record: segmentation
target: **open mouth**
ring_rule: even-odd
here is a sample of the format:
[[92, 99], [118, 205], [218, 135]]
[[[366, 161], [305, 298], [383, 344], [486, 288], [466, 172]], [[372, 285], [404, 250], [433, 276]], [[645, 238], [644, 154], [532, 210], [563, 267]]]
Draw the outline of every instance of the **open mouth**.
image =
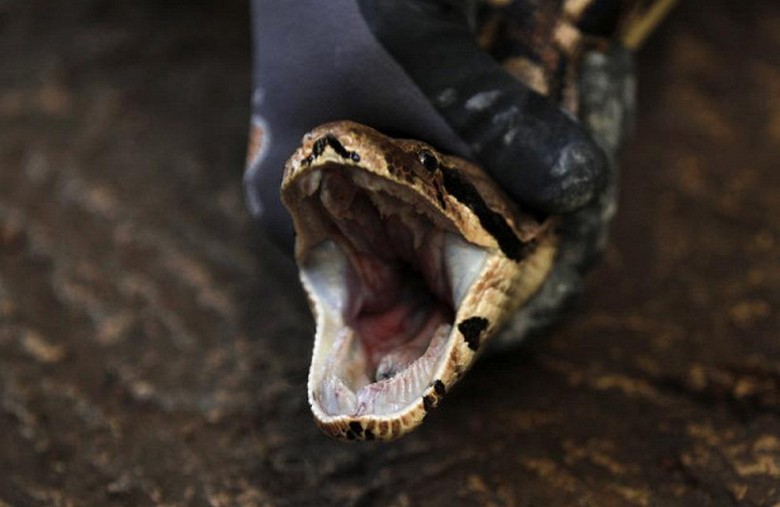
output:
[[309, 403], [318, 426], [331, 436], [357, 440], [392, 439], [411, 431], [463, 376], [487, 342], [542, 285], [550, 271], [556, 251], [555, 218], [540, 220], [520, 210], [480, 168], [461, 158], [444, 155], [418, 141], [391, 139], [368, 127], [349, 122], [336, 122], [319, 126], [307, 135], [286, 165], [281, 190], [282, 200], [292, 216], [296, 233], [296, 259], [317, 325], [308, 382]]
[[489, 257], [489, 251], [466, 241], [435, 208], [415, 194], [413, 190], [352, 165], [343, 165], [329, 162], [310, 171], [296, 183], [303, 189], [301, 201], [295, 204], [307, 221], [298, 223], [299, 232], [313, 239], [305, 241], [299, 254], [302, 278], [311, 297], [318, 321], [309, 387], [312, 406], [326, 418], [370, 416], [391, 416], [418, 402], [434, 381], [454, 335], [453, 326], [459, 307]]

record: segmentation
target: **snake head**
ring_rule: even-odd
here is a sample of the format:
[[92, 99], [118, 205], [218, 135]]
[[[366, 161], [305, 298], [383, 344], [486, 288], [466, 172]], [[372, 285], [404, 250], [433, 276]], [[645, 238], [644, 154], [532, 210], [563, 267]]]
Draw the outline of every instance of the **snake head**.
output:
[[316, 423], [328, 435], [353, 440], [394, 439], [415, 428], [469, 369], [490, 338], [538, 289], [550, 271], [556, 248], [555, 218], [534, 218], [508, 199], [480, 168], [466, 160], [440, 154], [430, 146], [417, 141], [391, 139], [370, 128], [349, 121], [322, 125], [306, 135], [300, 147], [286, 164], [280, 193], [296, 227], [296, 262], [317, 324], [308, 383], [308, 397]]

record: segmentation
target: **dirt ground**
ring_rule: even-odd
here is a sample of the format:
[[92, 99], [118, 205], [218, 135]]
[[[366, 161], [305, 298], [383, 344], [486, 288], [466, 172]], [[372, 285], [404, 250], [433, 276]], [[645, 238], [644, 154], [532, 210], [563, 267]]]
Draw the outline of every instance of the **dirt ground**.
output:
[[243, 201], [241, 177], [247, 134], [250, 87], [248, 12], [243, 1], [0, 0], [0, 506], [213, 505], [384, 505], [629, 506], [780, 505], [780, 170], [780, 3], [774, 1], [685, 0], [638, 56], [640, 111], [635, 138], [623, 155], [621, 208], [610, 245], [574, 315], [531, 348], [482, 360], [417, 432], [395, 443], [350, 444], [327, 439], [313, 425], [304, 392], [313, 328], [292, 264], [277, 256], [255, 235]]

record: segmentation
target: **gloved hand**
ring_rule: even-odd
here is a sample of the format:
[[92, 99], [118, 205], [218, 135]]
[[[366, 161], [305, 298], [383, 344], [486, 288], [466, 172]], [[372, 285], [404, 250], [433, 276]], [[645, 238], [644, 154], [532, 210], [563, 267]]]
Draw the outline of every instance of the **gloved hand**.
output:
[[291, 250], [292, 225], [278, 198], [278, 189], [285, 160], [295, 150], [303, 134], [321, 123], [346, 119], [366, 124], [389, 135], [424, 140], [439, 150], [479, 162], [516, 202], [538, 213], [570, 213], [590, 202], [606, 185], [607, 157], [582, 125], [548, 99], [530, 90], [504, 71], [496, 61], [478, 47], [468, 25], [468, 9], [474, 3], [466, 0], [253, 0], [255, 47], [253, 129], [263, 145], [250, 164], [245, 179], [250, 209], [276, 242]]
[[[615, 212], [616, 172], [614, 157], [630, 119], [633, 101], [633, 78], [630, 54], [618, 47], [585, 55], [582, 62], [580, 104], [582, 123], [505, 72], [497, 62], [477, 46], [469, 24], [471, 0], [253, 0], [255, 45], [253, 137], [262, 145], [250, 161], [245, 180], [250, 209], [275, 242], [291, 252], [293, 241], [292, 224], [277, 195], [284, 163], [297, 146], [303, 134], [321, 123], [347, 119], [368, 125], [388, 135], [424, 140], [439, 150], [477, 161], [519, 204], [540, 214], [563, 214], [562, 243], [553, 271], [539, 293], [517, 316], [508, 330], [510, 338], [547, 326], [582, 286], [582, 273], [604, 242], [607, 225]], [[600, 16], [614, 4], [611, 0], [600, 2]], [[534, 7], [524, 0], [514, 2], [529, 13]]]

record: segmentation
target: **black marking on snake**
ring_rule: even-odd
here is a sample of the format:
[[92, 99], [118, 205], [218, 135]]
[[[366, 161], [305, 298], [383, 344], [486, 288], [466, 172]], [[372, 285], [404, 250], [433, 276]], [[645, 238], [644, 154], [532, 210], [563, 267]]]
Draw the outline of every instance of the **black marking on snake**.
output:
[[375, 439], [375, 435], [373, 433], [370, 429], [365, 429], [364, 434], [365, 440], [370, 441], [374, 440]]
[[540, 210], [529, 207], [523, 207], [523, 211], [531, 216], [537, 223], [541, 224], [550, 217], [550, 213]]
[[503, 216], [489, 208], [475, 187], [454, 168], [442, 167], [442, 173], [445, 189], [454, 197], [473, 211], [479, 220], [483, 228], [494, 237], [503, 253], [509, 258], [517, 262], [521, 261], [524, 255], [523, 243], [516, 235]]
[[423, 398], [423, 402], [424, 408], [426, 412], [438, 406], [439, 401], [446, 393], [446, 388], [443, 382], [438, 378], [433, 384], [433, 393], [426, 394]]
[[326, 147], [330, 147], [341, 157], [345, 159], [349, 159], [355, 162], [360, 162], [360, 155], [356, 152], [351, 152], [345, 148], [335, 136], [329, 134], [316, 140], [313, 144], [311, 153], [303, 161], [304, 164], [310, 164], [325, 152]]
[[430, 394], [423, 397], [423, 401], [424, 409], [428, 412], [432, 410], [432, 409], [436, 407], [436, 402], [435, 398], [431, 395]]
[[433, 185], [436, 197], [439, 204], [442, 209], [447, 210], [447, 203], [444, 197], [443, 186], [443, 178], [442, 171], [438, 169], [437, 165], [437, 169], [433, 171]]
[[458, 329], [464, 337], [465, 340], [470, 349], [476, 351], [479, 347], [482, 333], [489, 326], [489, 321], [482, 317], [471, 317], [458, 323]]
[[554, 70], [552, 78], [550, 81], [549, 86], [548, 97], [557, 103], [561, 103], [563, 100], [563, 96], [566, 84], [566, 77], [568, 66], [568, 62], [566, 58], [561, 58], [558, 63], [558, 64]]
[[446, 209], [447, 205], [442, 192], [441, 193], [441, 189], [437, 186], [436, 191], [436, 197], [440, 206], [442, 209]]
[[391, 175], [395, 175], [396, 173], [396, 166], [392, 158], [386, 154], [385, 153], [384, 158], [387, 170]]
[[345, 435], [348, 440], [353, 440], [357, 439], [357, 436], [351, 429], [346, 431]]
[[358, 437], [362, 435], [364, 430], [363, 431], [363, 427], [360, 423], [356, 421], [353, 421], [349, 423], [349, 427], [352, 432]]

